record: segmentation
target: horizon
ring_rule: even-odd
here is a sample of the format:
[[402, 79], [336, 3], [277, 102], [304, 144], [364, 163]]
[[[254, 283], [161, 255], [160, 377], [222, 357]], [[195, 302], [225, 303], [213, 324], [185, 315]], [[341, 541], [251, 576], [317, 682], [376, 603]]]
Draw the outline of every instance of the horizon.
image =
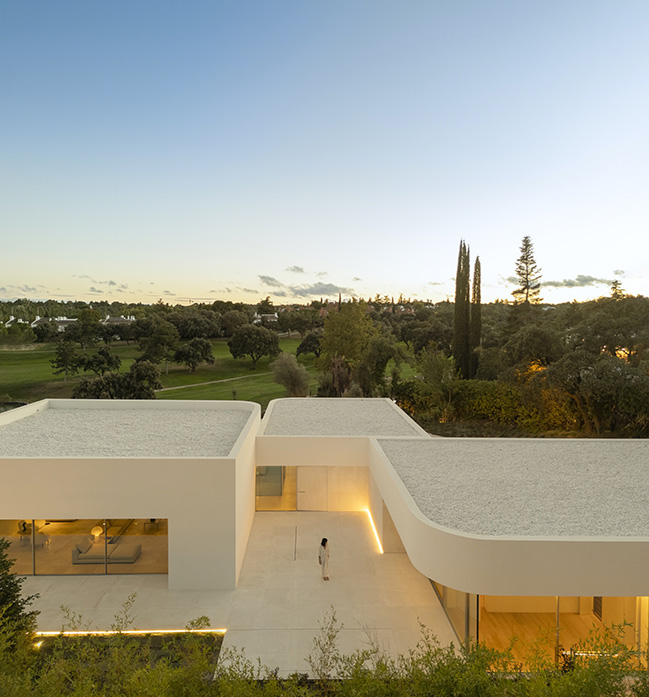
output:
[[3, 149], [1, 172], [5, 202], [0, 211], [4, 265], [0, 298], [184, 304], [222, 299], [254, 304], [268, 295], [277, 304], [343, 297], [405, 296], [422, 301], [453, 300], [458, 247], [462, 238], [481, 261], [483, 302], [511, 299], [512, 277], [522, 238], [529, 234], [542, 275], [541, 295], [548, 305], [606, 297], [615, 279], [629, 295], [649, 295], [648, 118], [649, 95], [641, 89], [649, 53], [649, 5], [638, 0], [615, 5], [582, 1], [497, 4], [406, 1], [398, 5], [368, 0], [306, 4], [293, 0], [271, 5], [255, 0], [232, 3], [158, 3], [93, 5], [77, 0], [62, 5], [36, 0], [0, 6], [0, 57], [8, 68], [0, 77], [5, 105], [0, 115]]

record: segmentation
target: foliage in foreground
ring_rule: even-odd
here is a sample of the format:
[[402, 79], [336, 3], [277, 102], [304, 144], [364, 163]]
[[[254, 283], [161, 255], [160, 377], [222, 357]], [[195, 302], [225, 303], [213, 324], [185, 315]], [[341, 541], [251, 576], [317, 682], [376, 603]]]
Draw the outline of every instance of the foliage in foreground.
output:
[[[638, 667], [638, 656], [623, 644], [624, 628], [612, 629], [591, 637], [579, 647], [581, 654], [571, 655], [559, 668], [546, 656], [531, 649], [527, 661], [530, 671], [524, 673], [509, 651], [498, 651], [476, 644], [459, 647], [441, 646], [432, 633], [422, 626], [421, 638], [416, 647], [404, 655], [393, 657], [384, 652], [368, 631], [366, 648], [345, 655], [339, 651], [338, 640], [341, 628], [333, 609], [325, 617], [307, 660], [309, 674], [295, 674], [287, 678], [278, 678], [278, 669], [271, 669], [234, 648], [223, 650], [215, 668], [215, 641], [205, 641], [205, 636], [191, 634], [160, 645], [148, 639], [138, 641], [123, 632], [109, 637], [54, 637], [48, 646], [36, 650], [32, 641], [10, 646], [6, 640], [6, 623], [0, 620], [0, 694], [4, 697], [81, 695], [162, 697], [215, 695], [233, 697], [288, 695], [298, 697], [317, 695], [368, 697], [454, 697], [465, 696], [488, 697], [649, 696], [648, 672]], [[114, 629], [124, 630], [131, 624], [132, 595], [115, 618]], [[82, 618], [66, 609], [67, 627], [79, 627]], [[203, 629], [208, 618], [199, 618], [188, 628]]]

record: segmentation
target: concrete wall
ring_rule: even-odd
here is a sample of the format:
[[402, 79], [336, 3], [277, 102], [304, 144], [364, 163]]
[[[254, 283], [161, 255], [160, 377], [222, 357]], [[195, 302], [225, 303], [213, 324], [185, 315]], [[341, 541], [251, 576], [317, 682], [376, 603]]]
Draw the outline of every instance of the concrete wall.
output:
[[240, 572], [242, 567], [255, 513], [255, 470], [256, 434], [260, 420], [260, 410], [255, 412], [248, 426], [247, 431], [243, 433], [232, 451], [237, 454], [235, 474], [235, 535], [236, 539], [235, 588], [238, 583]]
[[[0, 479], [3, 483], [2, 517], [9, 519], [124, 518], [168, 518], [169, 582], [170, 589], [197, 590], [235, 589], [254, 515], [254, 442], [260, 415], [260, 406], [241, 403], [240, 408], [250, 411], [250, 417], [228, 458], [0, 458]], [[119, 402], [100, 401], [98, 408], [119, 408]], [[74, 408], [82, 408], [88, 401], [74, 401]], [[221, 408], [232, 408], [232, 403], [222, 403]], [[155, 408], [165, 408], [162, 402], [155, 402]], [[30, 405], [27, 411], [33, 411], [36, 405]], [[220, 403], [212, 403], [217, 411]]]
[[369, 481], [368, 467], [338, 467], [327, 467], [328, 480], [328, 511], [363, 511], [367, 509], [369, 504]]
[[258, 466], [298, 466], [302, 465], [321, 466], [367, 466], [369, 442], [367, 437], [342, 437], [322, 436], [318, 437], [300, 436], [257, 436], [256, 460]]

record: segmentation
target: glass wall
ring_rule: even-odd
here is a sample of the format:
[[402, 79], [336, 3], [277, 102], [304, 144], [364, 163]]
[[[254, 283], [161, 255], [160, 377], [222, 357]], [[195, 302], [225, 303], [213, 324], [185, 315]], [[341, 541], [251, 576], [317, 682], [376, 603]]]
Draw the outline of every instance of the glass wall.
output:
[[108, 540], [107, 544], [108, 552], [108, 573], [126, 574], [133, 573], [168, 573], [168, 544], [167, 519], [118, 519], [108, 521]]
[[454, 589], [442, 585], [432, 580], [431, 582], [441, 602], [447, 616], [458, 638], [461, 643], [478, 640], [478, 610], [479, 596]]
[[256, 468], [256, 510], [262, 511], [275, 510], [296, 510], [297, 500], [297, 466], [261, 466]]
[[55, 519], [49, 520], [0, 520], [0, 535], [10, 540], [9, 556], [15, 559], [14, 572], [27, 575], [96, 575], [112, 573], [168, 573], [168, 521], [164, 519]]
[[502, 650], [509, 647], [512, 639], [517, 638], [512, 650], [515, 659], [525, 664], [532, 654], [541, 655], [560, 664], [568, 660], [576, 652], [597, 650], [598, 641], [606, 627], [616, 626], [620, 628], [620, 639], [631, 649], [646, 650], [646, 644], [643, 640], [647, 619], [647, 605], [643, 598], [628, 597], [524, 596], [480, 596], [479, 618], [480, 640], [489, 647]]
[[12, 570], [19, 574], [31, 574], [33, 567], [32, 520], [0, 520], [0, 537], [5, 538], [9, 543], [8, 556], [16, 561]]

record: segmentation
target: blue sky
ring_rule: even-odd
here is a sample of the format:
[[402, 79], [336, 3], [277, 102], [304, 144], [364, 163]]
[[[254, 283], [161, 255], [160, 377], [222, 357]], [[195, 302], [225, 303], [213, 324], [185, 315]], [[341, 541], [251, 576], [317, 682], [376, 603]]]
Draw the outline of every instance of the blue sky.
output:
[[464, 238], [482, 263], [483, 299], [510, 298], [514, 265], [523, 235], [531, 235], [545, 285], [542, 294], [550, 303], [603, 296], [615, 277], [629, 293], [649, 295], [649, 89], [649, 2], [536, 1], [230, 0], [67, 2], [0, 0], [0, 228], [2, 235], [0, 297], [186, 302], [220, 299], [255, 302], [269, 294], [276, 302], [343, 296], [403, 295], [436, 301], [451, 296], [459, 241]]

